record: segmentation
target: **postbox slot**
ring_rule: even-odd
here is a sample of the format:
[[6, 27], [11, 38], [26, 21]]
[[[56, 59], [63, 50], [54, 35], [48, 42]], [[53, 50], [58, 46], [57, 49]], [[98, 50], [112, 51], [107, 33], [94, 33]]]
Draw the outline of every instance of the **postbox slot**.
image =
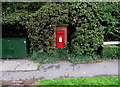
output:
[[63, 35], [63, 33], [58, 33], [58, 35]]

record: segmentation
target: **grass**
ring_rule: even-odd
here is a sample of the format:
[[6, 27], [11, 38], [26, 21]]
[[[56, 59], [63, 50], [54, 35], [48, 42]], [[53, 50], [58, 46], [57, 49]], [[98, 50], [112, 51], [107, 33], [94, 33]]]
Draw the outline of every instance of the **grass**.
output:
[[[119, 55], [118, 57], [114, 55], [118, 55], [118, 51], [119, 53], [118, 48], [119, 47], [113, 46], [112, 46], [111, 50], [107, 49], [110, 47], [106, 46], [103, 48], [102, 55], [95, 54], [87, 55], [79, 55], [71, 54], [66, 51], [66, 49], [57, 49], [57, 51], [56, 55], [49, 55], [49, 54], [45, 52], [41, 52], [35, 51], [28, 57], [28, 59], [41, 63], [56, 63], [62, 60], [67, 60], [75, 64], [80, 63], [85, 63], [93, 61], [97, 61], [102, 60], [100, 61], [115, 59], [120, 59], [120, 57]], [[112, 55], [114, 56], [111, 56]]]
[[86, 78], [63, 78], [55, 79], [41, 80], [37, 83], [36, 87], [38, 87], [42, 85], [116, 85], [117, 87], [118, 83], [118, 79], [119, 80], [117, 76], [108, 76], [104, 77], [100, 77]]
[[59, 58], [57, 56], [53, 56], [46, 54], [48, 53], [42, 52], [33, 52], [33, 54], [31, 54], [28, 58], [28, 59], [41, 63], [55, 63], [59, 61]]
[[73, 63], [77, 64], [78, 63], [83, 63], [91, 61], [95, 60], [93, 59], [98, 59], [98, 58], [94, 56], [95, 57], [87, 56], [80, 56], [70, 55], [70, 57], [66, 60], [68, 60]]
[[63, 50], [57, 50], [59, 51], [57, 55], [54, 55], [52, 56], [44, 52], [33, 52], [33, 54], [31, 54], [28, 58], [28, 59], [41, 63], [54, 63], [58, 62], [62, 60], [67, 60], [73, 63], [77, 64], [78, 63], [82, 63], [91, 61], [95, 59], [99, 59], [99, 56], [93, 56], [95, 57], [89, 56], [81, 56], [79, 55], [77, 56], [73, 54], [69, 54], [68, 56], [67, 52], [66, 54], [64, 48]]
[[102, 54], [103, 60], [105, 58], [110, 59], [115, 58], [116, 56], [116, 58], [120, 57], [120, 46], [113, 46], [115, 45], [111, 46], [113, 45], [108, 46], [110, 45], [106, 45], [104, 46], [103, 47]]

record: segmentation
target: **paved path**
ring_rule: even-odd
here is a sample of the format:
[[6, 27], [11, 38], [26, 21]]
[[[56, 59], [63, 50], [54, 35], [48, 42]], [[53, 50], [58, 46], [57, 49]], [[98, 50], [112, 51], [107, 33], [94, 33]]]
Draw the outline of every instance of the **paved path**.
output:
[[0, 60], [0, 71], [32, 71], [37, 69], [37, 64], [39, 63], [35, 63], [31, 61], [25, 60], [16, 59], [18, 60], [13, 59], [15, 60], [11, 59], [13, 60]]
[[1, 73], [0, 77], [0, 81], [8, 81], [13, 80], [11, 81], [18, 80], [16, 81], [25, 80], [23, 81], [30, 80], [47, 79], [63, 78], [74, 77], [89, 77], [103, 75], [119, 75], [118, 72], [118, 62], [117, 60], [111, 61], [106, 61], [98, 63], [88, 64], [74, 64], [67, 61], [60, 61], [59, 63], [49, 64], [41, 64], [39, 68], [37, 67], [38, 63], [36, 63], [26, 60], [19, 60], [15, 59], [17, 60], [0, 60], [0, 73]]

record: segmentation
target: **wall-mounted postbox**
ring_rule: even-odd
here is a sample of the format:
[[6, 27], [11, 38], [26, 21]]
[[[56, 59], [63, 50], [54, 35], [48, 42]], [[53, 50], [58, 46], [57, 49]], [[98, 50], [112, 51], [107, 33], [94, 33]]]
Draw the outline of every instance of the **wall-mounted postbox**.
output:
[[64, 48], [64, 46], [67, 41], [67, 27], [56, 27], [56, 48]]
[[64, 31], [56, 31], [56, 48], [64, 48], [64, 41], [65, 43], [64, 38]]

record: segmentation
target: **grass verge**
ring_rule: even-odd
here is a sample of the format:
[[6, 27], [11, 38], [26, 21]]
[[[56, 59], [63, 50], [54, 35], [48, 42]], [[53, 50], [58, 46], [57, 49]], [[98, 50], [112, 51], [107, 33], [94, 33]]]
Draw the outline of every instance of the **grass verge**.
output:
[[114, 87], [117, 87], [119, 79], [119, 77], [115, 76], [108, 76], [104, 77], [100, 77], [86, 78], [63, 78], [55, 79], [41, 80], [36, 84], [36, 87], [40, 87], [42, 85], [117, 85]]

